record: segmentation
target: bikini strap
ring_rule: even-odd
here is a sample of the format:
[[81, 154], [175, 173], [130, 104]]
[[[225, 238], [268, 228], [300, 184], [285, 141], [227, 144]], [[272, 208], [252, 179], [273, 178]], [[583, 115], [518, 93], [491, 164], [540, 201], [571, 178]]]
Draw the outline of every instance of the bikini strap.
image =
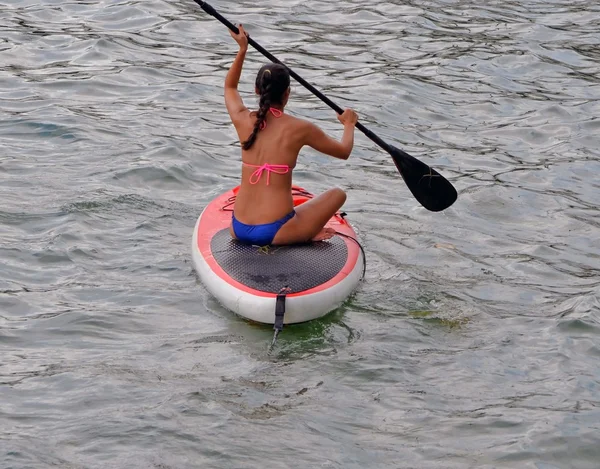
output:
[[[272, 107], [270, 107], [268, 111], [269, 112], [276, 118], [280, 118], [284, 113], [280, 110]], [[262, 122], [259, 128], [261, 129], [259, 130], [263, 130], [267, 127], [266, 120]]]
[[271, 184], [270, 183], [270, 173], [282, 174], [280, 175], [286, 174], [290, 171], [290, 167], [287, 165], [272, 165], [267, 163], [262, 165], [254, 165], [242, 162], [242, 165], [249, 167], [256, 168], [256, 169], [251, 175], [249, 179], [250, 184], [257, 184], [260, 180], [263, 173], [265, 170], [267, 173], [267, 185]]

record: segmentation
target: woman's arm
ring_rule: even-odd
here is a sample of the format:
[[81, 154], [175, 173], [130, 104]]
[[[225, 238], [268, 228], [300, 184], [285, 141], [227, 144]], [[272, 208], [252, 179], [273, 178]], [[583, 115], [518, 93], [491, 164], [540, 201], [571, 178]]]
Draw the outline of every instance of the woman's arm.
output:
[[248, 35], [244, 30], [241, 24], [239, 26], [239, 34], [235, 34], [230, 30], [231, 35], [240, 47], [235, 59], [225, 79], [224, 89], [225, 103], [229, 114], [234, 124], [248, 111], [244, 104], [242, 99], [238, 91], [238, 85], [242, 70], [244, 61], [248, 47]]
[[338, 120], [344, 125], [344, 131], [343, 136], [340, 142], [326, 135], [324, 131], [312, 123], [308, 123], [305, 143], [318, 151], [336, 158], [347, 160], [352, 152], [354, 141], [354, 137], [355, 125], [358, 120], [357, 114], [352, 110], [346, 109], [343, 114], [338, 116]]

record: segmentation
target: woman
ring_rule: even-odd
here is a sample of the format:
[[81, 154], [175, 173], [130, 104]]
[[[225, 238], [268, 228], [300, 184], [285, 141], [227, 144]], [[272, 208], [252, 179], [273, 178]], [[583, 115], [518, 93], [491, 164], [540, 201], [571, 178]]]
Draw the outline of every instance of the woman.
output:
[[345, 160], [350, 156], [354, 141], [354, 131], [358, 116], [354, 111], [348, 109], [338, 118], [345, 127], [341, 143], [329, 137], [314, 124], [289, 116], [283, 112], [290, 96], [290, 78], [288, 70], [283, 65], [267, 64], [261, 68], [256, 79], [256, 92], [260, 97], [258, 112], [251, 112], [246, 108], [238, 92], [238, 84], [248, 46], [248, 35], [239, 24], [239, 34], [230, 32], [240, 49], [226, 77], [224, 90], [227, 109], [242, 144], [242, 177], [241, 186], [236, 198], [235, 208], [230, 229], [232, 237], [244, 242], [261, 246], [271, 244], [281, 245], [329, 239], [336, 233], [333, 229], [325, 228], [325, 224], [342, 207], [347, 195], [339, 188], [332, 189], [294, 208], [291, 192], [292, 172], [302, 147], [308, 145], [320, 152]]

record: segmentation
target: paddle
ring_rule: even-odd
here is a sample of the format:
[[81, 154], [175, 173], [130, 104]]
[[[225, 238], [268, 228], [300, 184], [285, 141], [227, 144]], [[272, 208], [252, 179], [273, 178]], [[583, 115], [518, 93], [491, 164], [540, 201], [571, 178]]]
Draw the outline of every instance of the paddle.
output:
[[[400, 149], [388, 144], [359, 122], [355, 126], [370, 139], [390, 154], [397, 168], [414, 197], [427, 209], [434, 212], [441, 211], [451, 206], [457, 200], [457, 193], [452, 184], [437, 172], [424, 163]], [[339, 114], [343, 114], [343, 109], [337, 105], [257, 43], [249, 36], [249, 44], [273, 62], [286, 66], [291, 76], [297, 81]], [[200, 0], [194, 0], [205, 12], [214, 17], [235, 33], [239, 33], [239, 29], [221, 15], [208, 3]]]

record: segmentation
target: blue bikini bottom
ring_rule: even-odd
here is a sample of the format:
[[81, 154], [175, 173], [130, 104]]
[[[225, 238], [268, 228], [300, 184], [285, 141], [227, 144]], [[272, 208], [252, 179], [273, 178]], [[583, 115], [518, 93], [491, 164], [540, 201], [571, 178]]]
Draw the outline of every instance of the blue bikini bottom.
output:
[[263, 246], [271, 244], [276, 234], [285, 223], [295, 216], [296, 213], [293, 209], [292, 211], [280, 219], [274, 222], [265, 224], [248, 225], [238, 221], [235, 217], [235, 215], [232, 216], [232, 227], [236, 238], [241, 242], [254, 245]]

